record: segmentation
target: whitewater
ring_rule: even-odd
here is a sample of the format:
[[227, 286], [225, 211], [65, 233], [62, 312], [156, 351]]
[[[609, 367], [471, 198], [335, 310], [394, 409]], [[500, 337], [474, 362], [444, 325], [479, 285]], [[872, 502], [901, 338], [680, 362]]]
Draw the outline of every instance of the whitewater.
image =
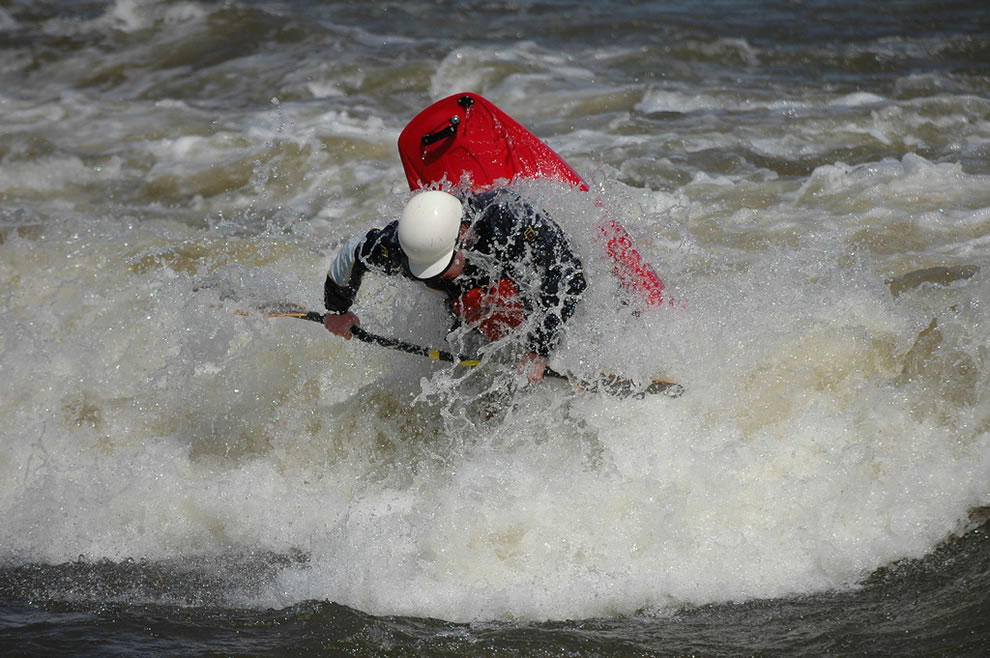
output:
[[[924, 36], [899, 28], [775, 36], [740, 3], [717, 27], [699, 12], [573, 3], [528, 3], [526, 16], [471, 6], [490, 18], [486, 33], [467, 18], [444, 12], [439, 37], [408, 6], [362, 14], [348, 4], [156, 2], [81, 2], [64, 14], [47, 5], [0, 4], [5, 40], [0, 93], [0, 563], [6, 571], [5, 601], [54, 601], [87, 609], [110, 605], [216, 606], [231, 610], [284, 610], [322, 600], [367, 614], [469, 623], [658, 618], [699, 607], [857, 592], [880, 570], [929, 556], [983, 524], [990, 484], [990, 103], [982, 59], [987, 39], [962, 29], [965, 7]], [[322, 312], [322, 283], [337, 248], [349, 238], [395, 218], [409, 196], [394, 142], [407, 121], [431, 101], [463, 90], [481, 93], [541, 137], [591, 184], [591, 194], [535, 181], [515, 185], [563, 226], [585, 264], [590, 286], [550, 366], [585, 377], [607, 370], [639, 381], [668, 376], [685, 386], [684, 396], [618, 399], [550, 381], [528, 385], [496, 357], [471, 370], [333, 336], [316, 324], [262, 315], [265, 305], [286, 302]], [[441, 300], [408, 281], [369, 275], [355, 307], [367, 330], [452, 350]], [[603, 208], [621, 222], [664, 281], [671, 303], [643, 314], [624, 302], [594, 236]], [[128, 577], [92, 588], [71, 576], [83, 564], [124, 570]], [[28, 592], [12, 575], [30, 566], [47, 575]], [[833, 18], [859, 15], [853, 5], [824, 3]], [[573, 28], [551, 27], [559, 10], [580, 18]]]

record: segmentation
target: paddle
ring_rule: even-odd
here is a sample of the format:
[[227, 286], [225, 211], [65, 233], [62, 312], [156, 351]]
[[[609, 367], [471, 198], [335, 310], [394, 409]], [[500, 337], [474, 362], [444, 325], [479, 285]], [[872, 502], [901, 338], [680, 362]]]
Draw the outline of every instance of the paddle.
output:
[[[544, 371], [544, 376], [568, 381], [581, 392], [595, 392], [600, 391], [608, 395], [622, 398], [627, 397], [643, 398], [647, 394], [661, 393], [670, 397], [678, 397], [685, 391], [681, 385], [673, 381], [655, 378], [645, 387], [641, 387], [631, 380], [612, 374], [603, 373], [601, 380], [591, 382], [558, 372], [548, 367]], [[468, 367], [473, 367], [481, 364], [481, 359], [474, 357], [467, 357], [442, 350], [417, 345], [399, 339], [378, 335], [356, 326], [351, 329], [352, 335], [363, 342]], [[317, 312], [301, 310], [266, 312], [265, 316], [271, 318], [284, 317], [297, 318], [323, 324], [325, 315]]]

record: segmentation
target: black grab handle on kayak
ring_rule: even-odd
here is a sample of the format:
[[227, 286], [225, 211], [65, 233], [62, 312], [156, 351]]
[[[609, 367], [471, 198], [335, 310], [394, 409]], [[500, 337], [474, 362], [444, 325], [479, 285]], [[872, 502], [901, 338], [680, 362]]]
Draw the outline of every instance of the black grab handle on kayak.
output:
[[448, 127], [434, 133], [428, 133], [422, 137], [422, 146], [428, 146], [448, 137], [456, 135], [458, 125], [460, 124], [460, 116], [454, 115], [450, 118]]

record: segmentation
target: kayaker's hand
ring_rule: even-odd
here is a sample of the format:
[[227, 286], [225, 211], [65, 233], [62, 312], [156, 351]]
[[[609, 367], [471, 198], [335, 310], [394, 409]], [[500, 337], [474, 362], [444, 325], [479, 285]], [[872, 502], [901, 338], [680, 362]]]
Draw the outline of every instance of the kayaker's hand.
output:
[[517, 374], [526, 376], [530, 382], [535, 382], [543, 380], [547, 362], [547, 358], [541, 355], [531, 352], [520, 361], [517, 366]]
[[352, 338], [351, 329], [355, 326], [361, 324], [359, 319], [353, 312], [348, 312], [343, 314], [327, 313], [324, 318], [324, 325], [328, 331], [347, 340]]

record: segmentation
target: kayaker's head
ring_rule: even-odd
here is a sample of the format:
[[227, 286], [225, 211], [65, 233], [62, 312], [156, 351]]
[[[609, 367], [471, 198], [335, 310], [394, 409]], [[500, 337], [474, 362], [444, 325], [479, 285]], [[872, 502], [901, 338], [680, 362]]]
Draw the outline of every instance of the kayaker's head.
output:
[[398, 239], [407, 258], [410, 273], [417, 279], [428, 279], [441, 275], [454, 260], [460, 234], [463, 206], [457, 198], [445, 192], [432, 190], [418, 193], [405, 206], [398, 225]]

